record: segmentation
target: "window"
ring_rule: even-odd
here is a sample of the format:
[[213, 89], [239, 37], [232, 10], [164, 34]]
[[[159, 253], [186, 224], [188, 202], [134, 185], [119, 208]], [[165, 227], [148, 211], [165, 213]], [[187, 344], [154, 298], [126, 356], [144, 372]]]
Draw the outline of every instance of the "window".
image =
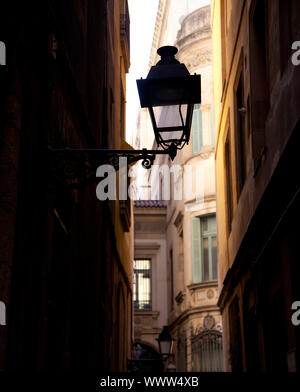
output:
[[220, 1], [220, 10], [221, 18], [220, 16], [221, 24], [221, 34], [220, 39], [221, 43], [222, 73], [222, 96], [225, 89], [226, 81], [226, 53], [227, 23], [227, 3], [226, 5], [224, 1]]
[[137, 311], [152, 310], [152, 291], [151, 287], [152, 283], [152, 279], [151, 260], [149, 259], [135, 259], [134, 262], [134, 272], [133, 291], [134, 309]]
[[216, 215], [200, 217], [192, 218], [191, 232], [192, 242], [192, 277], [193, 283], [196, 283], [208, 281], [213, 281], [217, 280], [217, 246], [216, 223]]
[[121, 82], [120, 97], [120, 135], [121, 141], [125, 140], [125, 110], [126, 112], [125, 105], [125, 98], [123, 86], [122, 80], [122, 76], [121, 78]]
[[195, 104], [194, 107], [192, 123], [192, 136], [193, 154], [197, 154], [200, 152], [202, 145], [202, 113], [200, 104]]
[[270, 103], [269, 88], [269, 82], [268, 33], [268, 2], [265, 0], [253, 2], [252, 1], [253, 7], [250, 13], [250, 19], [249, 23], [251, 40], [250, 41], [250, 87], [251, 95], [250, 99], [252, 134], [252, 153], [254, 161], [254, 175], [256, 175], [261, 157], [261, 152], [264, 146], [265, 130], [265, 123], [269, 108]]
[[231, 149], [231, 144], [230, 129], [229, 127], [227, 134], [226, 143], [225, 141], [224, 161], [225, 171], [226, 185], [225, 183], [227, 210], [227, 223], [228, 233], [232, 232], [231, 231], [232, 220], [233, 214], [233, 208], [232, 187], [232, 174]]
[[[246, 122], [246, 109], [244, 101], [244, 83], [243, 72], [242, 70], [239, 76], [237, 87], [235, 94], [235, 101], [236, 123], [236, 128], [237, 160], [237, 180], [238, 178], [237, 187], [237, 193], [238, 197], [239, 197], [246, 179], [247, 173], [247, 162], [248, 142]], [[243, 60], [243, 54], [240, 59]], [[242, 66], [242, 60], [241, 62], [241, 68]]]

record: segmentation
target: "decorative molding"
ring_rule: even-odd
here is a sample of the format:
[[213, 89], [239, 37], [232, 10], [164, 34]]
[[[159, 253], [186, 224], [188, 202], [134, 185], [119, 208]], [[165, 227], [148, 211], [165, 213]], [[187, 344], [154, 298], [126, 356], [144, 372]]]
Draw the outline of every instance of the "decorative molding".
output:
[[211, 331], [213, 332], [215, 331], [221, 333], [222, 333], [222, 326], [219, 322], [217, 325], [215, 318], [211, 315], [209, 314], [204, 317], [204, 319], [202, 325], [201, 324], [195, 327], [195, 329], [192, 324], [191, 327], [191, 332], [192, 338], [194, 338], [203, 333]]
[[210, 51], [207, 51], [200, 53], [196, 56], [194, 56], [189, 60], [186, 61], [186, 65], [188, 69], [192, 69], [201, 66], [208, 65], [212, 63], [212, 52]]
[[186, 294], [181, 291], [180, 291], [175, 298], [175, 300], [178, 305], [182, 303], [184, 300], [184, 298]]
[[211, 8], [209, 4], [205, 6], [197, 9], [187, 15], [181, 22], [181, 27], [177, 34], [177, 39], [178, 41], [196, 32], [200, 31], [204, 31], [208, 30], [211, 31]]
[[208, 299], [213, 299], [215, 295], [214, 290], [210, 288], [210, 289], [207, 290], [206, 295]]
[[136, 243], [135, 241], [134, 247], [138, 250], [156, 250], [160, 249], [160, 244], [154, 243]]
[[[187, 57], [184, 62], [189, 70], [201, 66], [212, 63], [212, 50], [201, 50], [201, 45], [200, 41], [211, 39], [211, 30], [210, 5], [202, 7], [189, 14], [182, 20], [180, 29], [177, 34], [177, 40], [176, 44], [178, 47], [182, 57], [186, 54], [191, 53]], [[195, 50], [191, 47], [196, 43], [198, 47], [195, 56]]]
[[218, 286], [218, 282], [216, 281], [212, 281], [210, 282], [204, 282], [192, 284], [187, 286], [188, 288], [191, 292], [192, 293], [197, 290], [199, 289], [203, 289], [213, 287], [217, 288]]
[[184, 216], [181, 211], [179, 211], [175, 219], [174, 224], [176, 226], [179, 236], [182, 237], [183, 235], [183, 218]]
[[209, 315], [205, 316], [205, 317], [203, 321], [203, 328], [206, 329], [213, 329], [216, 323], [214, 317], [210, 315]]
[[204, 314], [202, 313], [209, 312], [219, 312], [220, 310], [217, 305], [206, 305], [202, 306], [197, 306], [187, 309], [183, 312], [178, 315], [175, 319], [173, 319], [169, 325], [170, 329], [174, 328], [178, 325], [183, 323], [186, 319], [188, 319], [193, 316], [200, 316]]
[[192, 339], [197, 337], [203, 333], [207, 332], [218, 333], [222, 333], [222, 328], [221, 324], [216, 324], [216, 321], [214, 317], [210, 315], [206, 315], [204, 319], [202, 325], [200, 325], [195, 328], [194, 329], [192, 325], [191, 327], [191, 331]]

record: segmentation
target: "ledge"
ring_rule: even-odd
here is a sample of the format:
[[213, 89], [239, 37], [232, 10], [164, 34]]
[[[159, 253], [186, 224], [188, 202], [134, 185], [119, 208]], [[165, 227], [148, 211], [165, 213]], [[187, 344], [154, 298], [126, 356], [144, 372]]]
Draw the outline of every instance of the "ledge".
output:
[[134, 248], [140, 250], [156, 250], [160, 249], [160, 244], [156, 243], [138, 243], [136, 240], [134, 243]]
[[205, 288], [216, 287], [217, 289], [218, 285], [218, 281], [207, 281], [209, 282], [204, 282], [193, 284], [187, 286], [189, 290], [193, 292], [194, 291], [198, 289], [203, 289]]
[[157, 319], [160, 314], [160, 312], [158, 311], [134, 311], [134, 316], [137, 317], [148, 318]]

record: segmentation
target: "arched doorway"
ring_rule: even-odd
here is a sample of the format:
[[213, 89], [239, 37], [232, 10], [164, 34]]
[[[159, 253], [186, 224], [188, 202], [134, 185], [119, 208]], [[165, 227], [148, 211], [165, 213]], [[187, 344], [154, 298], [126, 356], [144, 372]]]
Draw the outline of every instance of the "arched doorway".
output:
[[128, 366], [128, 370], [132, 372], [139, 373], [163, 372], [164, 366], [162, 361], [158, 352], [154, 350], [151, 346], [141, 343], [135, 343], [133, 346], [133, 360], [129, 361]]

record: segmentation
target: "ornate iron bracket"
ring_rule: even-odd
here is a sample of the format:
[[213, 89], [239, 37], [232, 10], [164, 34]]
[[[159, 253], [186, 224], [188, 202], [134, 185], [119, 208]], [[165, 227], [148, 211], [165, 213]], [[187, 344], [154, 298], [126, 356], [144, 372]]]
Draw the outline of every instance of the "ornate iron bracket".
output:
[[169, 155], [173, 161], [176, 154], [176, 148], [171, 148], [172, 146], [165, 150], [149, 150], [145, 149], [139, 150], [127, 150], [93, 149], [79, 149], [67, 148], [55, 149], [48, 146], [49, 156], [50, 175], [58, 181], [66, 185], [71, 188], [77, 188], [97, 182], [96, 171], [99, 166], [105, 164], [113, 166], [115, 170], [119, 170], [119, 157], [126, 157], [128, 166], [142, 159], [142, 166], [146, 169], [150, 169], [154, 162], [156, 155]]

